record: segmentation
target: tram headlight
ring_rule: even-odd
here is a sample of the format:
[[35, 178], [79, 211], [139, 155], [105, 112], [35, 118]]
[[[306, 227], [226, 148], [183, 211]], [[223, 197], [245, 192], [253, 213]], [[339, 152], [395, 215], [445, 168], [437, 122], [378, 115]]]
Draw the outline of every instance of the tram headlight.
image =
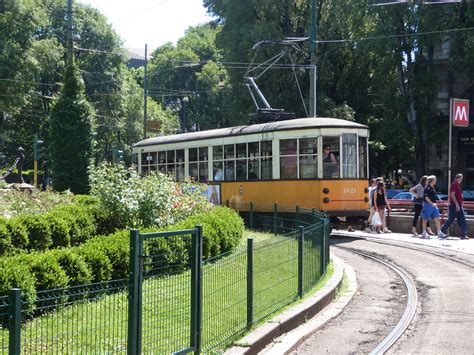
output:
[[324, 194], [328, 194], [330, 192], [329, 188], [325, 188], [322, 190]]
[[324, 204], [325, 203], [329, 203], [330, 201], [330, 199], [326, 197], [326, 198], [323, 199]]

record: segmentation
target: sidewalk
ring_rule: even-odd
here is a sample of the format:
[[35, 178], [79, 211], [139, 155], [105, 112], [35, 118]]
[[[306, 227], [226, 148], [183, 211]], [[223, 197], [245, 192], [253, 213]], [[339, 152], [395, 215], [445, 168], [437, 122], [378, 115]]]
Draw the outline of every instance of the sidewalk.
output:
[[350, 232], [346, 230], [334, 230], [330, 233], [335, 236], [345, 236], [366, 238], [386, 240], [391, 240], [410, 243], [444, 249], [474, 255], [474, 238], [467, 240], [462, 240], [456, 237], [449, 237], [445, 239], [440, 239], [436, 236], [431, 236], [431, 239], [422, 239], [421, 236], [415, 237], [407, 233], [384, 233], [380, 234], [374, 233], [369, 233], [362, 231], [356, 231]]

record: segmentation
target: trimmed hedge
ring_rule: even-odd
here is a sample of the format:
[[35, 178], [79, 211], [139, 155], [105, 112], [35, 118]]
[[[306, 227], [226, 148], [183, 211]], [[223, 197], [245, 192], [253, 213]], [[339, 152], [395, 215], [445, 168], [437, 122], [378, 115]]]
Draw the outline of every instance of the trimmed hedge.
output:
[[[6, 295], [9, 289], [15, 287], [21, 287], [29, 305], [29, 309], [33, 309], [37, 291], [61, 288], [126, 278], [128, 278], [130, 238], [130, 230], [123, 230], [107, 236], [99, 236], [91, 239], [79, 246], [68, 249], [53, 250], [0, 258], [0, 296]], [[193, 216], [172, 226], [168, 226], [160, 229], [149, 229], [140, 231], [141, 233], [187, 229], [191, 229], [199, 224], [203, 226], [203, 258], [207, 259], [229, 251], [238, 245], [242, 237], [244, 227], [243, 222], [238, 213], [225, 207], [215, 207], [211, 211]], [[174, 270], [184, 270], [189, 264], [190, 237], [180, 238], [158, 238], [148, 243], [146, 252], [155, 255], [161, 255], [160, 261], [168, 266], [172, 265]], [[149, 270], [149, 274], [158, 274]]]
[[46, 214], [40, 215], [23, 215], [6, 220], [0, 218], [0, 255], [5, 255], [9, 253], [14, 253], [22, 250], [39, 251], [61, 247], [77, 246], [86, 242], [97, 234], [96, 222], [100, 220], [101, 225], [108, 225], [108, 231], [113, 230], [111, 224], [106, 220], [107, 218], [91, 201], [84, 198], [81, 202], [89, 201], [87, 204], [67, 205], [61, 205], [56, 207]]

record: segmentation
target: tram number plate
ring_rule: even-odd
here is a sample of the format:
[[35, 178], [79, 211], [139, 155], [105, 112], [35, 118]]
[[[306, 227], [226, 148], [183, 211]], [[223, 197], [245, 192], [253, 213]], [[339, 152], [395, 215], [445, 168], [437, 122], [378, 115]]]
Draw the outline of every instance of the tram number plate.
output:
[[356, 194], [356, 188], [344, 188], [343, 192], [345, 193], [343, 194]]

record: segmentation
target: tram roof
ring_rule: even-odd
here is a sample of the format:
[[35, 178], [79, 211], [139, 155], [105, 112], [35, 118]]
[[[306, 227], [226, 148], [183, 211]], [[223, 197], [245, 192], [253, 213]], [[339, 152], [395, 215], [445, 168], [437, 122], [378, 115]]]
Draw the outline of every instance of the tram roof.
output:
[[188, 141], [203, 140], [224, 137], [263, 133], [268, 132], [288, 130], [294, 130], [308, 128], [358, 128], [367, 129], [367, 126], [357, 123], [341, 119], [318, 117], [316, 118], [304, 118], [272, 122], [250, 125], [232, 127], [193, 132], [149, 138], [135, 143], [132, 147], [141, 147], [153, 145], [167, 144]]

